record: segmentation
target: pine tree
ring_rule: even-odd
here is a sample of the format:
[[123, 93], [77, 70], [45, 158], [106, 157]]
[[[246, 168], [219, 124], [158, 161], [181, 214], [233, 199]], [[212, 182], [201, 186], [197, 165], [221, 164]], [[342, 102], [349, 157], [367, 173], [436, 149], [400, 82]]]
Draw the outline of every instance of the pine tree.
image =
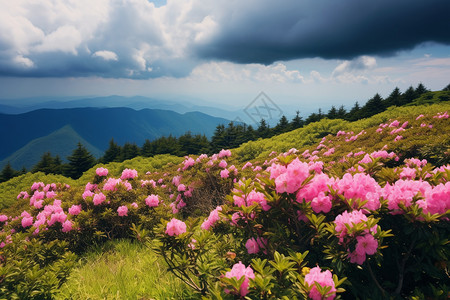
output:
[[264, 138], [268, 138], [270, 134], [270, 128], [267, 124], [265, 120], [266, 119], [261, 119], [260, 124], [259, 122], [259, 127], [257, 129], [257, 133], [258, 137]]
[[134, 158], [140, 155], [140, 150], [138, 146], [134, 143], [128, 143], [128, 142], [123, 145], [120, 157], [121, 162], [122, 161]]
[[83, 173], [95, 165], [96, 160], [83, 145], [79, 142], [76, 149], [72, 153], [72, 155], [68, 156], [67, 159], [70, 162], [66, 166], [65, 171], [65, 175], [74, 179], [78, 179]]
[[296, 115], [292, 120], [290, 123], [291, 130], [292, 130], [303, 127], [304, 123], [304, 122], [301, 116], [299, 111], [296, 111]]
[[5, 182], [18, 175], [18, 172], [13, 169], [9, 161], [2, 170], [0, 174], [0, 182]]
[[280, 119], [276, 126], [274, 128], [274, 134], [280, 134], [289, 131], [289, 122], [287, 118], [283, 115]]
[[402, 95], [398, 87], [396, 87], [386, 99], [385, 98], [384, 105], [386, 108], [392, 106], [400, 106], [401, 104], [402, 99]]
[[42, 172], [46, 174], [62, 174], [62, 164], [61, 160], [58, 155], [54, 158], [53, 158], [50, 152], [46, 152], [41, 156], [41, 160], [33, 167], [32, 171], [33, 173], [38, 172]]
[[429, 92], [429, 90], [421, 83], [419, 83], [415, 90], [416, 98], [423, 94], [427, 92]]
[[328, 110], [327, 117], [329, 119], [336, 119], [337, 117], [337, 110], [335, 106], [333, 105], [329, 111]]
[[441, 90], [443, 91], [450, 91], [450, 84], [449, 84], [443, 89]]
[[336, 116], [336, 118], [340, 119], [344, 119], [345, 118], [347, 113], [343, 105], [341, 105], [338, 110]]
[[111, 139], [109, 143], [109, 147], [105, 152], [103, 156], [100, 160], [103, 163], [115, 162], [119, 162], [120, 160], [121, 151], [121, 147], [117, 145], [114, 141], [114, 139]]
[[361, 111], [361, 109], [358, 102], [355, 102], [354, 106], [352, 108], [349, 112], [346, 117], [346, 120], [353, 121], [360, 119]]

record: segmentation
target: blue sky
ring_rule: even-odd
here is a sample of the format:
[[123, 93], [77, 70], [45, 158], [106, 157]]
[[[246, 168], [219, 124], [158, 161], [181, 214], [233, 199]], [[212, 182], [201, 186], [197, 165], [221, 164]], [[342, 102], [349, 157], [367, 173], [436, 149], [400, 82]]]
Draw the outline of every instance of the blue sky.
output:
[[180, 100], [185, 99], [202, 104], [239, 108], [244, 107], [263, 91], [277, 104], [307, 110], [341, 104], [351, 107], [356, 100], [363, 102], [378, 92], [385, 97], [397, 86], [403, 91], [411, 85], [415, 86], [421, 82], [430, 90], [440, 90], [450, 83], [450, 20], [448, 16], [450, 0], [380, 0], [376, 1], [336, 0], [309, 1], [305, 0], [250, 0], [246, 1], [218, 0], [180, 0], [158, 1], [136, 0], [81, 0], [75, 1], [53, 0], [0, 0], [0, 99], [15, 99], [30, 97], [74, 97], [116, 95], [132, 96], [139, 95], [161, 99]]

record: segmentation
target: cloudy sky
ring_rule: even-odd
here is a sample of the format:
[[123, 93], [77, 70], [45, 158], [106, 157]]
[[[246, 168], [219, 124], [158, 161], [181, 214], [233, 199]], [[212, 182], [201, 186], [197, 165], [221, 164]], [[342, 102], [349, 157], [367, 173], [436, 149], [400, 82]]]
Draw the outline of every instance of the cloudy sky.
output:
[[382, 0], [372, 1], [350, 0], [164, 0], [0, 0], [0, 98], [105, 96], [114, 94], [128, 96], [139, 95], [162, 99], [201, 101], [206, 104], [244, 106], [263, 91], [275, 102], [281, 105], [330, 108], [331, 104], [352, 106], [356, 100], [363, 102], [378, 92], [385, 98], [397, 85], [403, 91], [411, 85], [416, 86], [421, 82], [430, 90], [440, 90], [450, 83], [450, 0]]

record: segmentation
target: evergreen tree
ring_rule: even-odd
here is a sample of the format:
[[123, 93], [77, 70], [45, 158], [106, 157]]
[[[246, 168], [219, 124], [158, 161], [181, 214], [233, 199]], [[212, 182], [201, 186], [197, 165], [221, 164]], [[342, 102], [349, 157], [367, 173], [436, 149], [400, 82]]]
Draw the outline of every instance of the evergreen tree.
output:
[[347, 113], [343, 105], [341, 105], [337, 111], [336, 118], [341, 119], [345, 119]]
[[134, 158], [140, 155], [140, 150], [138, 146], [134, 143], [128, 143], [128, 142], [123, 145], [121, 153], [120, 158], [121, 162], [122, 161]]
[[227, 147], [225, 139], [225, 126], [222, 124], [218, 124], [220, 125], [217, 125], [214, 133], [211, 140], [211, 152], [214, 153], [218, 152], [222, 149], [226, 149]]
[[450, 91], [450, 84], [449, 84], [443, 89], [441, 90], [443, 91]]
[[297, 109], [296, 114], [296, 116], [294, 117], [290, 123], [291, 130], [292, 130], [303, 127], [304, 123], [304, 122], [301, 116], [300, 117], [300, 113]]
[[290, 130], [289, 122], [287, 118], [283, 115], [280, 119], [276, 126], [274, 128], [274, 134], [280, 134], [286, 132]]
[[0, 174], [0, 182], [5, 182], [13, 178], [18, 175], [18, 172], [13, 169], [9, 161], [2, 170]]
[[79, 142], [76, 149], [72, 153], [72, 155], [68, 156], [67, 159], [70, 162], [66, 166], [65, 170], [64, 175], [70, 177], [74, 179], [78, 179], [83, 173], [95, 165], [96, 160], [83, 145]]
[[360, 118], [366, 118], [374, 115], [383, 111], [384, 111], [383, 100], [381, 96], [377, 93], [373, 98], [369, 99], [363, 108], [361, 109], [361, 113]]
[[360, 119], [361, 111], [361, 109], [358, 102], [355, 102], [354, 106], [352, 108], [349, 112], [346, 117], [346, 120], [353, 121]]
[[259, 126], [257, 129], [257, 133], [258, 137], [264, 138], [268, 138], [270, 135], [270, 128], [267, 124], [265, 120], [266, 119], [261, 119], [260, 124], [259, 122]]
[[336, 119], [337, 117], [337, 110], [335, 106], [333, 105], [329, 111], [328, 110], [327, 117], [329, 119]]
[[145, 157], [150, 157], [154, 155], [154, 146], [152, 142], [150, 140], [146, 139], [141, 149], [141, 155], [143, 155]]
[[121, 147], [119, 146], [115, 143], [113, 138], [112, 138], [109, 143], [109, 147], [105, 152], [103, 156], [100, 160], [103, 163], [115, 162], [119, 162], [121, 158]]
[[385, 98], [384, 105], [386, 108], [392, 106], [400, 106], [402, 102], [402, 95], [398, 87], [396, 87], [386, 99]]
[[417, 98], [416, 95], [415, 89], [411, 86], [403, 93], [402, 98], [401, 105], [404, 105], [410, 103], [415, 99]]
[[38, 172], [42, 172], [46, 174], [62, 174], [62, 164], [63, 166], [61, 159], [57, 156], [53, 158], [50, 152], [46, 152], [41, 156], [41, 160], [33, 167], [32, 171], [33, 173]]
[[419, 83], [415, 90], [415, 94], [416, 98], [427, 92], [429, 92], [429, 90], [421, 83]]

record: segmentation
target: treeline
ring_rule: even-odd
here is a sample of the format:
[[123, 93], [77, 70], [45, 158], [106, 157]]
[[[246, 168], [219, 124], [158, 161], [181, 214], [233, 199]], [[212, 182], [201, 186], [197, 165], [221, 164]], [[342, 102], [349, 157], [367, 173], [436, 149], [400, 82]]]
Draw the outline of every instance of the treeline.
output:
[[[299, 110], [291, 121], [283, 115], [274, 127], [270, 127], [263, 118], [256, 128], [248, 124], [230, 122], [227, 126], [223, 124], [217, 126], [213, 136], [210, 141], [206, 136], [188, 132], [180, 137], [171, 136], [158, 138], [152, 141], [148, 140], [140, 147], [134, 143], [126, 143], [121, 147], [112, 138], [102, 158], [95, 159], [81, 143], [67, 159], [68, 163], [63, 163], [58, 156], [53, 157], [49, 152], [45, 153], [37, 164], [30, 171], [58, 174], [77, 179], [87, 170], [98, 163], [120, 162], [139, 156], [150, 157], [160, 154], [170, 154], [178, 156], [183, 156], [191, 154], [195, 155], [205, 153], [210, 154], [218, 152], [222, 149], [235, 148], [243, 143], [261, 138], [267, 138], [302, 127], [310, 123], [319, 121], [324, 118], [333, 119], [341, 119], [353, 121], [369, 117], [384, 111], [391, 106], [402, 106], [411, 103], [423, 94], [430, 91], [421, 83], [415, 88], [411, 86], [404, 93], [400, 92], [399, 88], [395, 88], [385, 100], [377, 93], [361, 107], [357, 101], [348, 112], [342, 105], [337, 108], [333, 105], [326, 114], [320, 109], [315, 113], [310, 114], [306, 119], [301, 118]], [[16, 172], [8, 163], [0, 173], [0, 183], [14, 177], [27, 172], [26, 168]], [[450, 84], [442, 90], [450, 92]]]

